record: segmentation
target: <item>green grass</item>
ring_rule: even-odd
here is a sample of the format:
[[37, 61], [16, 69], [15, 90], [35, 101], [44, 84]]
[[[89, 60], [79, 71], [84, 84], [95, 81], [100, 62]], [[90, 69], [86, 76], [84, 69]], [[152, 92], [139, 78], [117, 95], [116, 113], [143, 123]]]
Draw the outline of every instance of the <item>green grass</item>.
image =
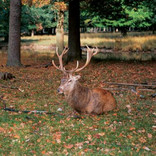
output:
[[[155, 135], [155, 111], [155, 98], [149, 97], [153, 92], [140, 92], [147, 98], [141, 99], [133, 93], [129, 91], [114, 91], [113, 93], [117, 101], [118, 109], [103, 115], [98, 116], [88, 115], [81, 115], [82, 119], [70, 117], [70, 116], [73, 111], [71, 108], [66, 102], [63, 96], [57, 94], [57, 87], [59, 86], [61, 75], [54, 67], [44, 68], [39, 66], [51, 60], [51, 58], [42, 58], [34, 55], [34, 57], [25, 56], [23, 59], [23, 64], [29, 64], [33, 66], [25, 68], [8, 68], [4, 66], [0, 66], [0, 71], [6, 71], [11, 73], [16, 76], [16, 79], [5, 81], [0, 80], [0, 93], [8, 107], [11, 107], [22, 110], [44, 110], [57, 113], [56, 115], [24, 114], [20, 113], [6, 112], [2, 110], [4, 101], [0, 100], [0, 155], [82, 155], [115, 155], [113, 156], [119, 155], [123, 156], [128, 155], [140, 156], [145, 155], [155, 155]], [[103, 81], [124, 82], [130, 83], [153, 82], [155, 81], [155, 62], [123, 62], [96, 62], [96, 59], [84, 70], [80, 73], [82, 76], [81, 83], [86, 86], [91, 87], [103, 87], [101, 88], [109, 87]], [[2, 88], [1, 85], [14, 86], [23, 90], [23, 93], [20, 90], [7, 88]], [[1, 64], [5, 65], [6, 56], [3, 55], [3, 58]], [[68, 68], [74, 67], [76, 62], [68, 64]], [[127, 104], [131, 107], [131, 112], [128, 112]], [[56, 111], [61, 108], [62, 112]], [[84, 62], [83, 60], [80, 64], [81, 66]]]
[[[124, 51], [122, 52], [128, 51], [132, 52], [147, 51], [154, 51], [156, 48], [156, 36], [151, 34], [150, 32], [132, 32], [128, 33], [127, 37], [122, 37], [120, 33], [82, 33], [81, 36], [81, 46], [85, 46], [87, 43], [87, 45], [101, 47], [114, 49], [116, 51]], [[47, 36], [46, 35], [44, 36], [24, 37], [22, 37], [22, 44], [23, 46], [28, 45], [26, 46], [31, 45], [35, 46], [36, 49], [42, 49], [46, 48], [42, 46], [52, 46], [56, 45], [56, 37], [51, 35]], [[68, 41], [68, 36], [66, 35], [65, 34], [64, 39], [65, 45], [67, 45]]]

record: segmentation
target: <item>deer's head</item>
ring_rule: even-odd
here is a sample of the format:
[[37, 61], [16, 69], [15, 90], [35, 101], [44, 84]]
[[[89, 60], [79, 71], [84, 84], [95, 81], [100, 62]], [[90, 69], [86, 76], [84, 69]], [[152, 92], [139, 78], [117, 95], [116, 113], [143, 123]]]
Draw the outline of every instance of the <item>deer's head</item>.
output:
[[62, 79], [61, 78], [61, 83], [58, 89], [57, 88], [58, 92], [58, 93], [63, 94], [63, 93], [66, 94], [70, 93], [74, 88], [74, 87], [77, 83], [80, 78], [80, 75], [73, 75], [73, 73], [78, 72], [85, 68], [89, 63], [93, 55], [96, 55], [98, 53], [98, 49], [97, 48], [95, 49], [90, 49], [87, 45], [87, 57], [85, 65], [79, 68], [79, 63], [77, 60], [77, 64], [75, 68], [75, 69], [70, 70], [66, 70], [64, 66], [63, 68], [63, 63], [62, 59], [64, 54], [66, 54], [69, 49], [65, 48], [60, 56], [58, 53], [58, 49], [56, 49], [56, 53], [58, 57], [59, 61], [59, 64], [61, 65], [57, 66], [54, 62], [54, 60], [52, 60], [52, 63], [55, 68], [62, 71], [64, 75]]
[[67, 74], [66, 75], [65, 74], [61, 80], [61, 83], [58, 89], [57, 90], [59, 94], [64, 94], [62, 93], [66, 94], [70, 93], [74, 88], [74, 87], [78, 81], [78, 80], [80, 77], [80, 75], [72, 76], [74, 75]]

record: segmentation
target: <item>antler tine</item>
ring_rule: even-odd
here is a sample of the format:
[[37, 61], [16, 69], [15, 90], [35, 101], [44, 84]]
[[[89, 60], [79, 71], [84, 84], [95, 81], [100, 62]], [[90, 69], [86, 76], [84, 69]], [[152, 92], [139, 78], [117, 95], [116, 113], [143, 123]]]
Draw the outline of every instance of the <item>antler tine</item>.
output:
[[78, 68], [75, 70], [74, 71], [74, 72], [78, 72], [85, 68], [89, 63], [93, 55], [96, 55], [98, 52], [98, 48], [96, 48], [96, 52], [94, 54], [95, 49], [93, 48], [94, 49], [90, 49], [86, 44], [87, 48], [87, 57], [85, 65], [80, 68]]
[[95, 50], [94, 48], [95, 52], [92, 54], [95, 55], [99, 52], [99, 48], [98, 50], [97, 46]]
[[61, 69], [59, 67], [55, 65], [54, 60], [52, 60], [52, 63], [55, 68], [59, 70]]
[[65, 47], [61, 55], [63, 55], [67, 53], [69, 49], [70, 48]]
[[58, 47], [56, 47], [56, 53], [59, 58], [58, 50]]
[[[87, 46], [89, 45], [86, 45], [87, 49], [92, 51], [92, 56], [96, 55], [99, 51], [99, 50], [96, 46], [96, 50], [95, 48], [91, 49]], [[94, 53], [94, 51], [95, 51], [95, 52]]]
[[59, 67], [55, 65], [57, 64], [54, 63], [54, 60], [52, 60], [52, 63], [55, 68], [64, 72], [65, 74], [65, 68], [63, 66], [63, 60], [62, 59], [64, 54], [66, 54], [69, 49], [68, 48], [64, 48], [64, 49], [60, 55], [58, 53], [58, 46], [56, 49], [56, 53], [58, 57], [60, 66]]

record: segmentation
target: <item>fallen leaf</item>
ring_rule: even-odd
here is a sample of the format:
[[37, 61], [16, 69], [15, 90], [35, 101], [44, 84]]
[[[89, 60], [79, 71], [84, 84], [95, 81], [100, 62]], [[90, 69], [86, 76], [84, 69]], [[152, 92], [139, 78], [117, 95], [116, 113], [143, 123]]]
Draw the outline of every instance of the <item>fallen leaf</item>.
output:
[[109, 124], [109, 121], [105, 121], [107, 122], [104, 122], [104, 124]]
[[139, 141], [142, 143], [143, 143], [147, 142], [145, 138], [141, 137], [140, 139], [139, 137]]
[[92, 140], [92, 136], [90, 135], [87, 136], [87, 137], [90, 142]]
[[134, 128], [136, 127], [130, 127], [129, 130], [131, 130], [131, 131], [136, 129]]
[[149, 133], [147, 134], [148, 138], [152, 139], [150, 138], [152, 138], [152, 134]]
[[85, 151], [83, 152], [88, 152], [90, 150], [87, 148], [83, 150]]
[[75, 146], [80, 147], [78, 146], [83, 146], [83, 142], [79, 142], [81, 143], [76, 143]]
[[95, 134], [94, 137], [98, 139], [101, 137], [99, 134]]
[[67, 144], [69, 145], [64, 145], [65, 148], [70, 149], [73, 147], [73, 144]]
[[119, 137], [123, 137], [123, 134], [121, 133], [120, 132]]
[[104, 136], [105, 134], [103, 131], [102, 133], [97, 133], [101, 136]]
[[128, 135], [127, 138], [130, 139], [133, 137], [130, 135]]
[[47, 152], [43, 151], [40, 153], [44, 154]]
[[145, 146], [142, 148], [148, 151], [149, 151], [151, 150], [147, 147]]
[[5, 129], [1, 127], [0, 128], [0, 132], [5, 132]]
[[13, 137], [19, 139], [21, 137], [18, 135], [16, 135]]

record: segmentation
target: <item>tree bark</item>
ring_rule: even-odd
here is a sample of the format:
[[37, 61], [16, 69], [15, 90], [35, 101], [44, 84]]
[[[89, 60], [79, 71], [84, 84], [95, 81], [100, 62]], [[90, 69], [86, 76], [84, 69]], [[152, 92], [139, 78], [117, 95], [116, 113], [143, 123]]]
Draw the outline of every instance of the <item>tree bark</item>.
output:
[[121, 28], [121, 33], [123, 37], [126, 37], [127, 35], [127, 27], [121, 27], [120, 30]]
[[69, 49], [67, 58], [67, 62], [77, 59], [81, 59], [82, 55], [80, 48], [80, 1], [78, 0], [69, 0], [69, 26], [68, 43], [68, 47]]
[[34, 30], [31, 30], [31, 37], [34, 37]]
[[56, 47], [58, 47], [58, 53], [61, 54], [64, 48], [64, 33], [63, 29], [61, 29], [57, 28], [56, 31]]
[[61, 54], [64, 48], [64, 25], [63, 27], [64, 23], [64, 11], [59, 10], [58, 13], [58, 22], [56, 30], [56, 47], [58, 47], [58, 53]]
[[21, 66], [20, 55], [20, 34], [21, 18], [21, 0], [11, 0], [10, 3], [10, 8], [9, 25], [9, 38], [8, 53], [7, 66]]

